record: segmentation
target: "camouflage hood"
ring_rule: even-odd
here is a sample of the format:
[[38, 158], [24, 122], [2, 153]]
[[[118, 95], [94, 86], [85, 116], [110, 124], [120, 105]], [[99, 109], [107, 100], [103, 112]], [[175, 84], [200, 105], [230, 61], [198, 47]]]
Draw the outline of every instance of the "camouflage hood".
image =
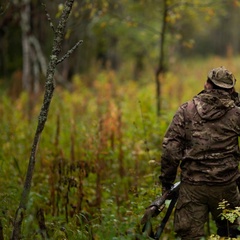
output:
[[224, 115], [225, 115], [227, 111], [234, 107], [234, 102], [231, 98], [229, 93], [223, 90], [205, 90], [201, 92], [196, 96], [195, 96], [193, 100], [196, 107], [198, 113], [202, 119], [208, 120], [212, 120], [220, 118]]

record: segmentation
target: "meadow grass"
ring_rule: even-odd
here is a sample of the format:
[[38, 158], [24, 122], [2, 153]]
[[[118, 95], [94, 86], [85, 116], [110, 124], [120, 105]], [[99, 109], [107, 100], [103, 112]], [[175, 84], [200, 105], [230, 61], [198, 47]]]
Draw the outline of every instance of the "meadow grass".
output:
[[[74, 90], [70, 92], [57, 87], [55, 91], [47, 122], [41, 137], [37, 155], [37, 160], [27, 212], [23, 225], [23, 239], [42, 239], [39, 213], [44, 212], [45, 223], [49, 239], [136, 239], [145, 239], [141, 234], [140, 220], [146, 207], [161, 193], [158, 178], [160, 171], [159, 161], [161, 154], [161, 144], [166, 129], [179, 105], [188, 100], [201, 91], [208, 72], [212, 67], [224, 66], [233, 72], [237, 79], [240, 72], [239, 58], [226, 58], [212, 57], [208, 59], [192, 59], [176, 62], [165, 76], [162, 85], [162, 113], [160, 117], [156, 116], [154, 72], [147, 71], [139, 81], [135, 81], [129, 76], [110, 71], [93, 72], [90, 77], [75, 75], [72, 80]], [[36, 97], [34, 107], [28, 103], [33, 99], [23, 92], [17, 99], [13, 100], [6, 94], [2, 94], [0, 106], [2, 133], [0, 139], [1, 146], [0, 155], [0, 182], [1, 187], [0, 196], [1, 200], [0, 213], [5, 238], [8, 239], [11, 234], [13, 218], [18, 205], [22, 190], [33, 138], [41, 105], [42, 95]], [[173, 239], [172, 216], [164, 232], [165, 239]], [[156, 224], [161, 220], [161, 216], [154, 220]], [[240, 90], [240, 86], [237, 82], [236, 90]]]

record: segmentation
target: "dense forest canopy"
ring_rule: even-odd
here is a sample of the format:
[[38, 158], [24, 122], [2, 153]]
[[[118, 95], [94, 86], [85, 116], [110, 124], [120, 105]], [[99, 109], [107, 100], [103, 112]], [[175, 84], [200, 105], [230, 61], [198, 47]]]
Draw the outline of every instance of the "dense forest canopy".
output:
[[[150, 66], [155, 70], [159, 56], [159, 49], [163, 10], [163, 2], [167, 3], [167, 15], [166, 20], [167, 24], [165, 52], [166, 56], [165, 62], [168, 68], [178, 59], [199, 55], [201, 56], [235, 54], [239, 54], [239, 36], [238, 25], [239, 1], [235, 0], [178, 1], [174, 0], [111, 1], [107, 0], [92, 1], [84, 0], [75, 2], [69, 22], [65, 38], [64, 49], [69, 49], [77, 40], [82, 39], [84, 43], [71, 58], [58, 69], [63, 82], [70, 81], [74, 73], [87, 73], [93, 66], [97, 65], [102, 68], [111, 68], [118, 71], [126, 63], [130, 63], [132, 67], [132, 78], [137, 79], [141, 71]], [[11, 1], [5, 0], [1, 2], [0, 37], [0, 73], [1, 81], [7, 86], [11, 83], [5, 79], [13, 78], [17, 73], [21, 74], [23, 62], [23, 47], [24, 30], [28, 36], [33, 37], [40, 45], [41, 57], [39, 53], [37, 58], [48, 58], [52, 40], [52, 33], [41, 1], [36, 0], [30, 1]], [[62, 1], [47, 1], [46, 6], [51, 16], [55, 16], [57, 21], [63, 6]]]

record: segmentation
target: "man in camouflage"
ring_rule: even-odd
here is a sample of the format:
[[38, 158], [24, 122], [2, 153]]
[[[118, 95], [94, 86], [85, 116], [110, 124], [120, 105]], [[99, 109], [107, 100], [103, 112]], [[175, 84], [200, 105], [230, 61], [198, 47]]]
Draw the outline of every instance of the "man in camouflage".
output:
[[180, 106], [175, 115], [165, 135], [163, 142], [163, 150], [161, 160], [161, 171], [160, 180], [162, 184], [163, 192], [169, 189], [175, 180], [180, 165], [180, 178], [181, 182], [178, 201], [176, 206], [174, 220], [174, 228], [176, 233], [182, 240], [195, 239], [200, 239], [205, 236], [204, 229], [204, 225], [207, 220], [210, 211], [216, 223], [218, 236], [222, 236], [237, 237], [240, 233], [238, 229], [239, 225], [237, 221], [227, 224], [225, 220], [221, 220], [220, 214], [219, 203], [224, 200], [228, 201], [230, 210], [240, 206], [240, 195], [236, 183], [240, 176], [238, 166], [240, 158], [240, 154], [238, 142], [238, 136], [240, 136], [240, 108], [236, 106], [238, 97], [234, 91], [234, 86], [236, 81], [232, 73], [223, 67], [219, 67], [210, 71], [203, 90], [190, 101]]

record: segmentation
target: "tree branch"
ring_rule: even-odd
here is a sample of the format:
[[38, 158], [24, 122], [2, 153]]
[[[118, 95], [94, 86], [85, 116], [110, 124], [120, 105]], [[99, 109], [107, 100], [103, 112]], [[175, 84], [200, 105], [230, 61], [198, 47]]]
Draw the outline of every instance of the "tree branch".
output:
[[6, 12], [10, 5], [10, 0], [6, 3], [6, 5], [4, 8], [3, 5], [0, 5], [0, 15], [2, 15]]
[[74, 46], [74, 47], [67, 52], [62, 58], [57, 61], [57, 65], [58, 64], [62, 62], [71, 55], [76, 48], [81, 44], [84, 42], [81, 40], [79, 40]]
[[42, 3], [42, 5], [44, 8], [45, 14], [46, 12], [47, 19], [49, 22], [50, 26], [55, 34], [55, 29], [51, 18], [47, 10], [46, 5], [47, 4]]

